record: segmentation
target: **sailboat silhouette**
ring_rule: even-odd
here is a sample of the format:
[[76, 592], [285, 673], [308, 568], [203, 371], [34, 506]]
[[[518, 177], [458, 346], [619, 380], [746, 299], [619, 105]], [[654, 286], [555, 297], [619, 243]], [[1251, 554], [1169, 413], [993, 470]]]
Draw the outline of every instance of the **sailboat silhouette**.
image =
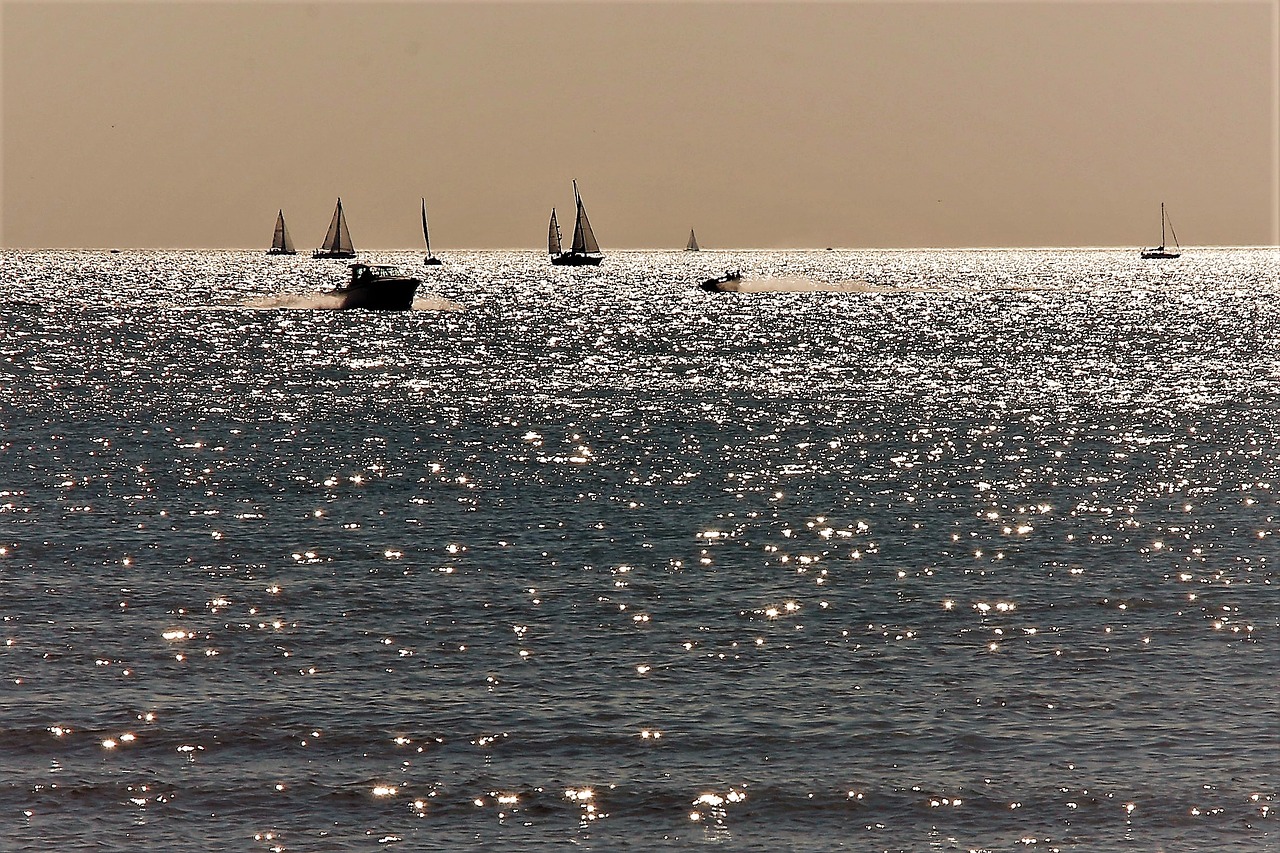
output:
[[348, 259], [356, 257], [350, 234], [348, 230], [342, 205], [341, 199], [338, 198], [334, 214], [322, 247], [313, 251], [312, 258], [325, 258]]
[[561, 234], [554, 207], [549, 224], [548, 249], [552, 265], [578, 266], [583, 265], [597, 266], [604, 259], [588, 219], [575, 180], [573, 184], [574, 190], [576, 213], [573, 241], [569, 252], [562, 251]]
[[271, 247], [266, 252], [270, 255], [295, 255], [296, 251], [286, 228], [282, 208], [278, 213]]

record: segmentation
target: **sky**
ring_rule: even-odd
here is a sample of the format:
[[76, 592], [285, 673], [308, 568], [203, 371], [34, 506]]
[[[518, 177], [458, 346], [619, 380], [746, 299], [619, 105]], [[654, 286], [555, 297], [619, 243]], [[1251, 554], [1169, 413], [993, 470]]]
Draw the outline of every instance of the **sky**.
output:
[[1138, 246], [1158, 244], [1162, 201], [1183, 245], [1280, 245], [1280, 0], [1233, 2], [721, 2], [109, 2], [3, 1], [0, 8], [1, 243], [6, 247], [266, 248], [279, 208], [300, 251], [319, 245], [341, 195], [356, 249], [420, 248], [419, 198], [428, 199], [434, 248], [543, 248], [551, 207], [569, 221], [575, 177], [603, 248], [681, 248], [691, 227], [707, 248]]

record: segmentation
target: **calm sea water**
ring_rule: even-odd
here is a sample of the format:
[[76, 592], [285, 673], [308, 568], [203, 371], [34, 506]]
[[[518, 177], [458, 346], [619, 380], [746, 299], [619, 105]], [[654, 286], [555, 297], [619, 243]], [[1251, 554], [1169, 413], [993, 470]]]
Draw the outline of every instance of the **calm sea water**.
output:
[[[0, 849], [314, 850], [700, 847], [740, 850], [1276, 850], [1280, 791], [1280, 258], [1274, 250], [1204, 250], [1170, 262], [1141, 262], [1133, 251], [613, 253], [599, 270], [553, 269], [536, 253], [448, 253], [425, 287], [464, 310], [377, 314], [306, 309], [341, 277], [341, 264], [240, 252], [3, 252], [0, 329]], [[730, 266], [789, 286], [858, 280], [867, 292], [703, 294], [695, 283]], [[419, 270], [420, 253], [369, 255]]]

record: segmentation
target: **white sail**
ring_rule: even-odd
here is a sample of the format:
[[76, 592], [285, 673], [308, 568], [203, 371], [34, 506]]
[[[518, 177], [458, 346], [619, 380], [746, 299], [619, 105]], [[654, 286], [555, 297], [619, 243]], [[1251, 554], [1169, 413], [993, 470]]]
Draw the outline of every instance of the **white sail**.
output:
[[321, 248], [326, 252], [337, 254], [341, 253], [346, 254], [355, 253], [345, 218], [340, 198], [339, 197], [334, 214], [323, 244]]
[[548, 253], [553, 256], [558, 255], [562, 252], [561, 241], [561, 234], [554, 207], [550, 218], [548, 236]]
[[693, 229], [691, 229], [688, 242], [686, 249], [688, 251], [699, 251], [700, 249]]
[[295, 249], [287, 230], [281, 209], [278, 213], [271, 249], [274, 252], [280, 254], [295, 254]]
[[580, 197], [578, 193], [575, 180], [574, 185], [576, 208], [576, 219], [572, 247], [572, 252], [580, 254], [600, 254], [600, 248], [592, 230]]

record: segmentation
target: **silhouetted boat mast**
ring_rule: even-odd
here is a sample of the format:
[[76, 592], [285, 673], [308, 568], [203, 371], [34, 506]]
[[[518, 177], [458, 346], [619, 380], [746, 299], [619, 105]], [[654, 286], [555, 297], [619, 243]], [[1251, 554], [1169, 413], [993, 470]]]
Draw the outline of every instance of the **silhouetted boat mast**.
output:
[[1166, 249], [1166, 242], [1165, 233], [1167, 224], [1169, 232], [1173, 237], [1176, 248], [1180, 249], [1175, 233], [1165, 211], [1165, 204], [1161, 202], [1161, 227], [1162, 233], [1160, 246], [1155, 249], [1144, 249], [1141, 253], [1141, 259], [1171, 259], [1180, 257], [1180, 252], [1171, 252]]
[[434, 256], [431, 251], [429, 236], [427, 215], [425, 203], [425, 197], [422, 201], [421, 216], [424, 239], [427, 253], [424, 259], [424, 265], [433, 266], [442, 265], [442, 261]]
[[282, 210], [279, 210], [274, 232], [272, 244], [267, 253], [273, 255], [294, 255], [296, 251], [287, 231]]
[[352, 241], [347, 226], [341, 200], [338, 198], [334, 214], [322, 247], [313, 252], [312, 258], [355, 258], [355, 253]]
[[566, 252], [561, 251], [561, 235], [554, 208], [549, 225], [548, 250], [553, 265], [599, 265], [604, 258], [587, 217], [575, 180], [573, 183], [576, 211], [573, 239], [570, 250]]

